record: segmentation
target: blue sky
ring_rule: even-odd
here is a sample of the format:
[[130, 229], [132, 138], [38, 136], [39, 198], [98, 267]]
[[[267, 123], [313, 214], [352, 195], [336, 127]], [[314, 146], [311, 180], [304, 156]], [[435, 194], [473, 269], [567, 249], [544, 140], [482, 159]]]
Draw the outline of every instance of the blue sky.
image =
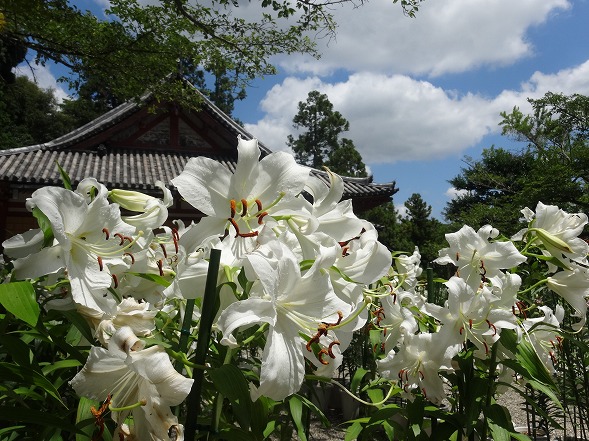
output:
[[[337, 7], [333, 10], [339, 26], [336, 40], [318, 42], [322, 57], [318, 61], [306, 56], [278, 56], [273, 60], [280, 74], [255, 81], [248, 91], [248, 98], [236, 105], [235, 116], [245, 123], [248, 130], [273, 150], [286, 150], [286, 135], [293, 133], [292, 122], [298, 102], [305, 99], [309, 91], [316, 89], [327, 94], [334, 106], [349, 120], [351, 128], [345, 136], [352, 139], [379, 183], [395, 181], [400, 190], [393, 200], [398, 207], [413, 193], [420, 193], [438, 218], [453, 192], [447, 181], [459, 173], [465, 154], [478, 159], [483, 148], [493, 145], [518, 148], [516, 143], [499, 135], [499, 113], [519, 106], [524, 112], [528, 109], [526, 97], [538, 98], [548, 91], [589, 95], [589, 0], [424, 0], [415, 19], [406, 18], [392, 0], [371, 0], [359, 8]], [[40, 85], [56, 87], [52, 72], [37, 71]], [[244, 14], [256, 14], [256, 1], [242, 4]], [[95, 0], [94, 6], [107, 6], [107, 0]]]

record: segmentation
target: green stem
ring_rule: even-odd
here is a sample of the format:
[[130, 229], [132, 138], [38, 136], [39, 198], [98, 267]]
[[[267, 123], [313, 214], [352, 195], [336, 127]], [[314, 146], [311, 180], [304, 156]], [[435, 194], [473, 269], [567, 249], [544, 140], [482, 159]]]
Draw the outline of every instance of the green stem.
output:
[[496, 388], [496, 377], [495, 373], [497, 366], [497, 360], [498, 342], [495, 342], [492, 347], [490, 356], [488, 376], [487, 389], [485, 400], [485, 406], [483, 414], [483, 426], [481, 432], [480, 440], [486, 440], [488, 431], [488, 416], [487, 418], [488, 411], [492, 403], [492, 400], [495, 394]]
[[[211, 423], [211, 429], [213, 433], [218, 433], [219, 423], [223, 407], [224, 396], [220, 392], [215, 399], [215, 410], [213, 414], [213, 419]], [[233, 351], [231, 348], [227, 348], [227, 351], [224, 360], [223, 365], [229, 364], [232, 360], [233, 356]]]
[[[213, 248], [211, 251], [204, 296], [202, 306], [198, 335], [197, 345], [193, 362], [198, 365], [205, 365], [207, 352], [211, 334], [211, 329], [216, 312], [216, 291], [218, 275], [220, 264], [221, 251]], [[204, 377], [204, 370], [197, 370], [194, 374], [194, 382], [190, 392], [187, 398], [187, 411], [185, 425], [185, 441], [194, 441], [196, 436], [197, 422], [197, 418], [200, 411], [201, 396]]]
[[547, 278], [542, 280], [541, 280], [524, 290], [518, 292], [518, 295], [524, 294], [533, 290], [538, 287], [547, 283], [548, 279]]

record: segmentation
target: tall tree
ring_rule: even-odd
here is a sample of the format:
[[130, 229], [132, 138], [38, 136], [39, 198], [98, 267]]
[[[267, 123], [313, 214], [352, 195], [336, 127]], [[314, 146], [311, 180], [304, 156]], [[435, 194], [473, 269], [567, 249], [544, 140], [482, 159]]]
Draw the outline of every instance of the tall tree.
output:
[[412, 245], [418, 247], [422, 256], [422, 265], [425, 269], [438, 255], [438, 250], [446, 246], [444, 239], [445, 230], [443, 224], [431, 216], [432, 212], [432, 207], [425, 202], [419, 193], [413, 193], [404, 203], [406, 210], [406, 215], [401, 222], [400, 231], [405, 235]]
[[298, 103], [298, 112], [293, 119], [293, 127], [297, 130], [304, 130], [295, 138], [292, 134], [288, 136], [287, 144], [291, 147], [297, 160], [301, 163], [319, 169], [326, 165], [335, 172], [343, 175], [361, 177], [366, 176], [366, 169], [361, 157], [351, 140], [346, 138], [340, 139], [340, 134], [349, 130], [349, 123], [340, 112], [334, 110], [333, 105], [329, 100], [327, 95], [315, 90], [308, 93], [306, 101]]
[[25, 77], [16, 77], [13, 83], [0, 87], [0, 129], [0, 149], [24, 146], [45, 142], [55, 138], [75, 128], [77, 123], [69, 115], [59, 111], [59, 107], [51, 90], [42, 90], [34, 83]]
[[520, 210], [527, 206], [533, 209], [538, 202], [557, 205], [570, 212], [589, 210], [589, 148], [589, 98], [581, 95], [566, 96], [548, 92], [542, 99], [530, 100], [534, 111], [527, 116], [516, 107], [509, 113], [502, 113], [503, 134], [519, 141], [528, 142], [527, 147], [518, 151], [492, 147], [484, 150], [481, 159], [466, 158], [467, 167], [463, 168], [460, 175], [449, 181], [456, 189], [465, 191], [463, 195], [449, 202], [444, 211], [447, 220], [461, 224], [466, 223], [475, 226], [490, 223], [505, 234], [515, 233], [520, 226]]
[[[171, 98], [193, 104], [194, 96], [189, 97], [179, 81], [162, 82], [163, 78], [178, 71], [178, 60], [189, 60], [193, 66], [217, 66], [225, 71], [239, 73], [238, 89], [255, 77], [274, 73], [275, 69], [268, 59], [276, 53], [308, 53], [317, 55], [315, 44], [308, 36], [309, 32], [316, 34], [335, 33], [336, 24], [330, 11], [330, 6], [343, 3], [356, 6], [355, 0], [282, 0], [247, 2], [249, 8], [260, 7], [259, 15], [240, 9], [240, 2], [232, 0], [212, 0], [208, 2], [196, 2], [189, 0], [162, 0], [146, 4], [137, 0], [110, 0], [108, 9], [99, 15], [79, 8], [73, 0], [4, 0], [0, 7], [0, 32], [3, 47], [15, 47], [22, 43], [30, 50], [29, 55], [41, 63], [51, 60], [69, 69], [67, 79], [71, 88], [76, 90], [90, 77], [102, 79], [120, 100], [138, 96], [149, 88], [162, 99]], [[418, 0], [401, 0], [400, 5], [411, 15], [417, 8]]]

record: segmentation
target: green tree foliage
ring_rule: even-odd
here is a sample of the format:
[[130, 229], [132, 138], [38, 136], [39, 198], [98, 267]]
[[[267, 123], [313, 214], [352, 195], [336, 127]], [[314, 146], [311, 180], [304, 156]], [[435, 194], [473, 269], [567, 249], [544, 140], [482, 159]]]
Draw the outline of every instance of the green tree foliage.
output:
[[[399, 233], [410, 245], [409, 251], [412, 251], [415, 246], [417, 246], [422, 256], [422, 267], [427, 268], [434, 259], [438, 257], [438, 250], [447, 246], [444, 235], [447, 231], [446, 226], [436, 219], [431, 217], [432, 207], [425, 202], [420, 194], [414, 192], [405, 202], [406, 216], [402, 218], [399, 227]], [[404, 246], [408, 249], [408, 244]]]
[[460, 174], [449, 181], [455, 188], [465, 193], [449, 202], [444, 211], [445, 218], [457, 224], [482, 225], [489, 223], [505, 234], [515, 233], [521, 227], [519, 211], [526, 206], [533, 209], [539, 201], [556, 205], [569, 212], [586, 211], [589, 207], [589, 194], [587, 186], [589, 175], [589, 98], [581, 95], [567, 96], [548, 92], [543, 98], [529, 101], [534, 109], [531, 114], [525, 115], [516, 107], [509, 113], [502, 113], [503, 134], [521, 142], [526, 142], [527, 146], [520, 150], [515, 150], [492, 147], [484, 150], [480, 159], [465, 158], [466, 166]]
[[59, 107], [51, 90], [44, 91], [25, 77], [17, 77], [12, 84], [6, 84], [0, 88], [0, 133], [0, 149], [30, 145], [45, 142], [57, 137], [76, 127], [76, 122], [71, 115], [59, 111]]
[[[234, 0], [213, 0], [209, 2], [197, 2], [189, 0], [164, 0], [148, 3], [137, 0], [111, 0], [104, 14], [95, 14], [76, 5], [73, 0], [4, 0], [0, 7], [1, 70], [9, 75], [14, 60], [6, 54], [23, 55], [12, 50], [23, 45], [39, 63], [51, 61], [70, 69], [65, 77], [74, 91], [91, 78], [99, 83], [108, 84], [116, 97], [123, 100], [138, 96], [149, 88], [162, 99], [170, 98], [192, 103], [196, 96], [188, 96], [181, 81], [161, 81], [171, 74], [182, 70], [179, 61], [202, 67], [215, 67], [213, 73], [234, 72], [238, 78], [234, 83], [238, 91], [253, 78], [274, 73], [275, 69], [269, 61], [273, 54], [306, 53], [317, 55], [315, 44], [308, 35], [326, 36], [334, 33], [336, 26], [330, 10], [331, 5], [345, 3], [355, 7], [359, 4], [351, 0], [322, 0], [310, 2], [305, 0], [267, 0], [243, 4]], [[399, 2], [408, 15], [413, 15], [417, 7], [415, 0]], [[250, 8], [259, 4], [262, 9], [259, 14], [251, 14]]]
[[420, 194], [414, 192], [404, 204], [406, 211], [405, 215], [400, 214], [391, 201], [361, 214], [363, 218], [370, 221], [377, 227], [379, 235], [379, 241], [391, 250], [400, 251], [411, 254], [417, 245], [422, 256], [422, 267], [426, 269], [438, 255], [438, 250], [447, 246], [444, 235], [449, 231], [447, 226], [431, 216], [432, 207], [425, 202]]
[[336, 173], [347, 176], [363, 177], [367, 175], [365, 166], [359, 153], [351, 140], [346, 138], [340, 139], [340, 134], [349, 130], [349, 123], [340, 112], [334, 110], [333, 105], [329, 100], [327, 95], [315, 90], [310, 92], [305, 102], [298, 102], [298, 112], [293, 119], [293, 127], [298, 130], [305, 130], [296, 137], [289, 135], [287, 143], [292, 149], [297, 160], [301, 163], [317, 169], [327, 166]]

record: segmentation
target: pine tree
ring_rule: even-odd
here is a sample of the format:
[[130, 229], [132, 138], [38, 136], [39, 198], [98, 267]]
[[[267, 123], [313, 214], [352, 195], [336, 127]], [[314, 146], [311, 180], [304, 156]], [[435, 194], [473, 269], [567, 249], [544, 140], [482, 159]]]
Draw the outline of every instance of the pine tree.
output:
[[300, 163], [318, 169], [326, 166], [336, 173], [347, 176], [363, 177], [367, 175], [365, 166], [359, 153], [356, 149], [352, 140], [345, 138], [340, 139], [340, 134], [349, 130], [349, 122], [337, 111], [333, 110], [333, 105], [326, 95], [315, 90], [310, 92], [305, 102], [298, 102], [298, 112], [293, 119], [293, 127], [298, 130], [305, 129], [297, 138], [289, 134], [287, 143], [292, 149], [296, 159]]

